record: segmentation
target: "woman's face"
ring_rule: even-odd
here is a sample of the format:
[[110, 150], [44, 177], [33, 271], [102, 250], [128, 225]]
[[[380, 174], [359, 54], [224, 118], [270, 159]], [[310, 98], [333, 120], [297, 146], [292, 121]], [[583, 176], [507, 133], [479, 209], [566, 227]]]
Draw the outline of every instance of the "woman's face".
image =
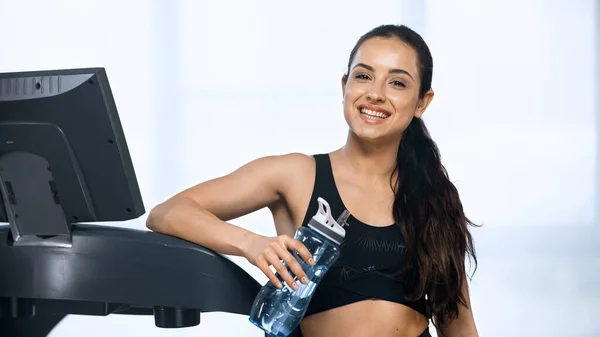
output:
[[363, 43], [357, 52], [351, 64], [347, 79], [342, 80], [344, 104], [344, 116], [352, 132], [362, 139], [372, 140], [393, 140], [398, 141], [413, 117], [420, 118], [433, 96], [433, 92], [429, 91], [423, 99], [419, 99], [419, 92], [420, 80], [417, 65], [418, 60], [416, 51], [409, 45], [395, 38], [371, 38]]

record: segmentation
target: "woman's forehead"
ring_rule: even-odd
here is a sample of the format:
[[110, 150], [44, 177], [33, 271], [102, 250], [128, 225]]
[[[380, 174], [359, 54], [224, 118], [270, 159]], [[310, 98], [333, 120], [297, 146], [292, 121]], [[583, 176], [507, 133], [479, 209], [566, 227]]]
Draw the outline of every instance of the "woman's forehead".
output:
[[358, 64], [365, 64], [373, 68], [375, 72], [383, 71], [387, 72], [391, 69], [403, 69], [409, 72], [413, 77], [417, 75], [417, 54], [414, 48], [408, 44], [398, 39], [392, 38], [372, 38], [365, 41], [357, 51], [351, 66], [352, 69]]

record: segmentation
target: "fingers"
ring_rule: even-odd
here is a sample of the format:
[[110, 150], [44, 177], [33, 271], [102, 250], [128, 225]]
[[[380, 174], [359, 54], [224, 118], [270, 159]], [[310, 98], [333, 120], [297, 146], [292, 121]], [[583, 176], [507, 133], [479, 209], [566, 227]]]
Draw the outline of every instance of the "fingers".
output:
[[[276, 287], [280, 288], [283, 286], [281, 280], [290, 286], [293, 290], [298, 290], [299, 286], [294, 279], [294, 275], [304, 284], [308, 284], [309, 281], [305, 272], [294, 254], [289, 251], [297, 252], [300, 258], [310, 265], [314, 266], [312, 255], [303, 243], [287, 235], [282, 235], [269, 243], [263, 253], [257, 258], [256, 265], [261, 270]], [[278, 275], [276, 275], [270, 267], [271, 265], [276, 270]]]
[[312, 258], [312, 254], [310, 252], [303, 243], [295, 239], [290, 238], [290, 240], [288, 243], [288, 247], [297, 252], [303, 260], [307, 263], [312, 266], [314, 266], [314, 262]]
[[279, 255], [280, 259], [284, 261], [292, 272], [302, 283], [306, 284], [308, 283], [308, 279], [303, 269], [296, 259], [286, 248], [278, 245], [275, 249], [277, 254]]
[[283, 281], [289, 285], [293, 289], [298, 291], [299, 287], [296, 283], [292, 275], [288, 271], [281, 261], [282, 259], [278, 253], [281, 248], [279, 247], [273, 247], [273, 250], [270, 250], [265, 253], [265, 256], [267, 260], [275, 269]]
[[277, 277], [272, 271], [269, 266], [270, 266], [270, 264], [265, 258], [261, 256], [257, 260], [256, 266], [265, 274], [272, 284], [276, 286], [277, 288], [281, 288], [283, 286]]

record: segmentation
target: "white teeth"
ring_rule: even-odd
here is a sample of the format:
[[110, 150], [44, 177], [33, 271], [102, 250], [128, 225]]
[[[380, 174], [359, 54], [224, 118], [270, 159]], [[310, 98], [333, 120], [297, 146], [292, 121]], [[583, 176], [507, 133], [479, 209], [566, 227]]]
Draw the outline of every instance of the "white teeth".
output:
[[384, 119], [388, 117], [385, 113], [374, 111], [364, 108], [363, 108], [359, 111], [363, 114], [366, 115], [370, 118], [377, 119]]

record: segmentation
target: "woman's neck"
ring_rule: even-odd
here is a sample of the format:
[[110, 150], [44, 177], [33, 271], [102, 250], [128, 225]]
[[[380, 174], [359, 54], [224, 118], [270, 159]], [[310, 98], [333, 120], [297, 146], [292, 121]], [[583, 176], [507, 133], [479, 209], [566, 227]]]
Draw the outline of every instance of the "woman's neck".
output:
[[349, 132], [345, 146], [337, 151], [341, 160], [346, 162], [355, 173], [362, 175], [385, 177], [389, 177], [396, 170], [397, 162], [397, 155], [400, 139], [396, 142], [378, 143], [370, 142], [363, 140], [358, 137], [351, 131]]

